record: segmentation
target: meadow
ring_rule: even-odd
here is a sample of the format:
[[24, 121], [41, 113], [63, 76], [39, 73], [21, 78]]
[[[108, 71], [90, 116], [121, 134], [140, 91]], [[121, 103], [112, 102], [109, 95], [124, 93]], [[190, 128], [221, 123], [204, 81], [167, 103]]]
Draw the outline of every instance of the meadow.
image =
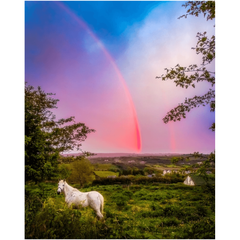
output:
[[95, 175], [96, 174], [101, 177], [115, 176], [118, 177], [119, 173], [119, 172], [105, 171], [95, 171]]
[[[181, 239], [215, 239], [215, 201], [207, 186], [187, 186], [180, 182], [167, 184], [167, 183], [156, 182], [141, 184], [134, 183], [129, 185], [114, 184], [110, 185], [90, 184], [80, 190], [83, 192], [94, 190], [98, 191], [103, 195], [105, 200], [104, 211], [104, 221], [97, 220], [94, 211], [89, 208], [75, 209], [67, 208], [63, 195], [57, 195], [57, 182], [52, 181], [38, 184], [30, 183], [25, 185], [25, 238], [45, 238], [77, 239], [81, 238], [96, 239]], [[72, 185], [79, 189], [78, 184]]]

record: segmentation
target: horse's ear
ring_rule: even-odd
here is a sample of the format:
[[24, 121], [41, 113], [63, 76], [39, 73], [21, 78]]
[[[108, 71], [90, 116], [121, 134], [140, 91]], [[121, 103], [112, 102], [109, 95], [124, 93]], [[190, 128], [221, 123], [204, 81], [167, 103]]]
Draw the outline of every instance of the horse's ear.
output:
[[66, 182], [65, 178], [63, 181]]

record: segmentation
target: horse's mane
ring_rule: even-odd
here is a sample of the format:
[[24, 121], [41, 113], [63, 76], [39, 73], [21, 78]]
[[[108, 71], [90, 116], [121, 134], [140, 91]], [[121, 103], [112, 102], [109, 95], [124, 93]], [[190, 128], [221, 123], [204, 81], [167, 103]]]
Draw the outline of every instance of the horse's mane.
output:
[[80, 192], [80, 190], [78, 190], [78, 189], [73, 187], [66, 182], [69, 187], [70, 187], [72, 191], [76, 191]]

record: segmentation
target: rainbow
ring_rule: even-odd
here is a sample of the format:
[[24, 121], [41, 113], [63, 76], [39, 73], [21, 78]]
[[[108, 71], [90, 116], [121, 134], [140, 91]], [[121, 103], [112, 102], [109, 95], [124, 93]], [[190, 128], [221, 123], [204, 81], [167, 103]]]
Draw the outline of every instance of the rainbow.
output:
[[135, 125], [136, 141], [136, 147], [138, 152], [142, 151], [141, 150], [141, 138], [138, 121], [136, 112], [135, 107], [133, 102], [129, 91], [125, 81], [120, 71], [112, 57], [100, 40], [97, 37], [91, 30], [85, 22], [78, 16], [65, 5], [61, 2], [54, 2], [62, 9], [68, 13], [95, 41], [103, 52], [106, 57], [110, 62], [116, 73], [118, 77], [118, 78], [122, 85], [132, 111], [134, 124]]
[[[173, 125], [174, 123], [170, 121], [170, 122], [167, 123], [169, 131], [170, 137], [170, 147], [172, 152], [175, 152], [176, 148], [175, 134], [174, 129], [174, 125]], [[162, 90], [161, 92], [162, 92], [163, 99], [165, 103], [166, 109], [169, 110], [170, 108], [169, 103], [168, 105], [168, 100], [166, 96], [165, 91]]]

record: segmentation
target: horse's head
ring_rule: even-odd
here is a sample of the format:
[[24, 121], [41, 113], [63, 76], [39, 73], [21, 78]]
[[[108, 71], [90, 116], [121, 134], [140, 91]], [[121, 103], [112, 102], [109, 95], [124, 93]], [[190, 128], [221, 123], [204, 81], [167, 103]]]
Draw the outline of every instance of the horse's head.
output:
[[58, 188], [57, 193], [59, 194], [63, 191], [66, 181], [64, 180], [60, 180], [58, 184]]

